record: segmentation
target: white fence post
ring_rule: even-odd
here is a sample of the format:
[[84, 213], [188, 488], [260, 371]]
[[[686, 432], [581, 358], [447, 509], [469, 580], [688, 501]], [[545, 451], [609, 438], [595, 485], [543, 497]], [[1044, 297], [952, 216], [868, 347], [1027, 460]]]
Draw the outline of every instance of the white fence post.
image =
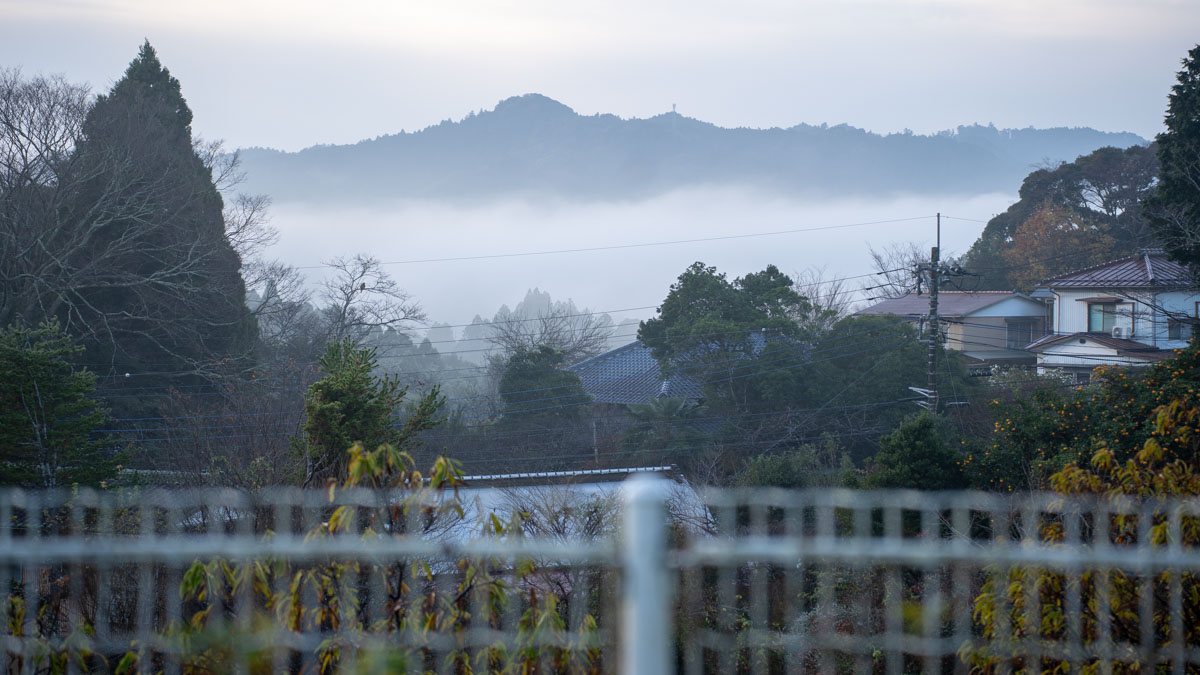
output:
[[621, 672], [627, 675], [663, 675], [673, 672], [673, 630], [670, 607], [671, 588], [666, 566], [666, 507], [667, 485], [663, 479], [642, 474], [627, 480], [623, 486], [623, 532], [621, 558], [623, 569], [623, 587], [620, 631], [621, 643]]

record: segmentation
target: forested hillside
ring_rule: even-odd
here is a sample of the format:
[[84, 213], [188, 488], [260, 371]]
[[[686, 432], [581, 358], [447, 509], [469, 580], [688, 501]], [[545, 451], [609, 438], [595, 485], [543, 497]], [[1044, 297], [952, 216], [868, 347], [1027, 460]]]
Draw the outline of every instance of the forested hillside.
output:
[[399, 133], [344, 146], [319, 146], [292, 153], [266, 149], [248, 149], [241, 152], [252, 190], [283, 201], [336, 202], [373, 202], [406, 197], [463, 200], [539, 195], [586, 199], [639, 198], [687, 187], [711, 184], [750, 186], [779, 193], [859, 196], [904, 193], [950, 194], [1007, 191], [1034, 167], [1068, 161], [1104, 146], [1127, 147], [1147, 142], [1136, 135], [1075, 128], [1002, 130], [991, 126], [964, 126], [929, 136], [904, 133], [881, 135], [853, 127], [801, 124], [785, 129], [724, 128], [672, 112], [645, 119], [622, 119], [611, 114], [584, 116], [545, 96], [532, 94], [506, 99], [491, 110], [410, 133]]
[[1031, 290], [1043, 280], [1063, 273], [1129, 255], [1143, 248], [1159, 246], [1143, 204], [1153, 191], [1160, 169], [1155, 145], [1125, 148], [1106, 147], [1054, 167], [1037, 169], [1024, 178], [1019, 189], [1019, 200], [990, 220], [963, 260], [983, 288], [991, 290]]

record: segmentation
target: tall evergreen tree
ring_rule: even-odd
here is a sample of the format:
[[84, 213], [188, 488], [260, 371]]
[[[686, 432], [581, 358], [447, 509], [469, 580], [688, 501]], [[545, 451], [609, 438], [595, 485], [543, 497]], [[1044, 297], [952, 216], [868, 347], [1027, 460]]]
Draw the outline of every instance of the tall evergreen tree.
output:
[[1187, 264], [1200, 264], [1200, 44], [1189, 52], [1170, 95], [1165, 121], [1166, 131], [1157, 136], [1157, 149], [1160, 166], [1159, 180], [1152, 198], [1147, 201], [1146, 210], [1154, 228], [1169, 254], [1176, 261]]
[[245, 303], [245, 288], [240, 273], [241, 261], [225, 235], [222, 198], [214, 184], [211, 170], [194, 149], [191, 127], [192, 116], [177, 81], [161, 63], [148, 41], [110, 92], [99, 97], [85, 118], [72, 169], [78, 190], [71, 203], [73, 222], [88, 233], [89, 246], [75, 251], [74, 265], [86, 270], [93, 257], [96, 268], [65, 292], [56, 312], [72, 332], [86, 335], [89, 361], [104, 364], [116, 372], [191, 373], [214, 361], [248, 355], [256, 331]]

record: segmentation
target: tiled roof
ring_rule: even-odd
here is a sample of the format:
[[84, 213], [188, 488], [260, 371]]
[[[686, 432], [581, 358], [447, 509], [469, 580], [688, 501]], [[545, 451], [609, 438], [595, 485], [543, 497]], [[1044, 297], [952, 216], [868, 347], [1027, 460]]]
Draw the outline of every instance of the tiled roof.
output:
[[1040, 351], [1050, 346], [1082, 339], [1100, 344], [1115, 350], [1119, 356], [1130, 356], [1142, 359], [1156, 361], [1168, 358], [1174, 354], [1174, 349], [1163, 349], [1132, 340], [1112, 337], [1104, 333], [1093, 333], [1081, 332], [1067, 335], [1060, 334], [1043, 337], [1027, 346], [1026, 350], [1036, 352]]
[[584, 389], [596, 402], [622, 404], [645, 404], [661, 396], [669, 396], [697, 400], [703, 397], [702, 387], [692, 379], [679, 375], [663, 380], [658, 362], [639, 340], [573, 365], [566, 368], [580, 377]]
[[1183, 287], [1190, 285], [1191, 277], [1187, 268], [1168, 259], [1164, 251], [1160, 249], [1146, 249], [1135, 255], [1075, 271], [1044, 281], [1042, 285], [1051, 288], [1126, 288]]
[[[939, 295], [939, 315], [944, 317], [965, 316], [1012, 297], [1024, 297], [1009, 291], [941, 291]], [[886, 300], [860, 311], [856, 314], [912, 316], [925, 315], [929, 313], [929, 295], [910, 293], [901, 297]]]

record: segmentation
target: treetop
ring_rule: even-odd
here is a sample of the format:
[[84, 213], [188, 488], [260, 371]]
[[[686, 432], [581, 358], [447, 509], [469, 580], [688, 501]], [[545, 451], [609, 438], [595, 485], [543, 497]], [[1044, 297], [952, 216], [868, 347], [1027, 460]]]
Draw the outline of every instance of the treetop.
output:
[[180, 83], [160, 61], [156, 51], [147, 39], [140, 48], [138, 54], [130, 63], [123, 76], [114, 86], [109, 96], [115, 98], [136, 95], [155, 98], [162, 102], [170, 112], [179, 128], [189, 133], [193, 115], [182, 94]]

